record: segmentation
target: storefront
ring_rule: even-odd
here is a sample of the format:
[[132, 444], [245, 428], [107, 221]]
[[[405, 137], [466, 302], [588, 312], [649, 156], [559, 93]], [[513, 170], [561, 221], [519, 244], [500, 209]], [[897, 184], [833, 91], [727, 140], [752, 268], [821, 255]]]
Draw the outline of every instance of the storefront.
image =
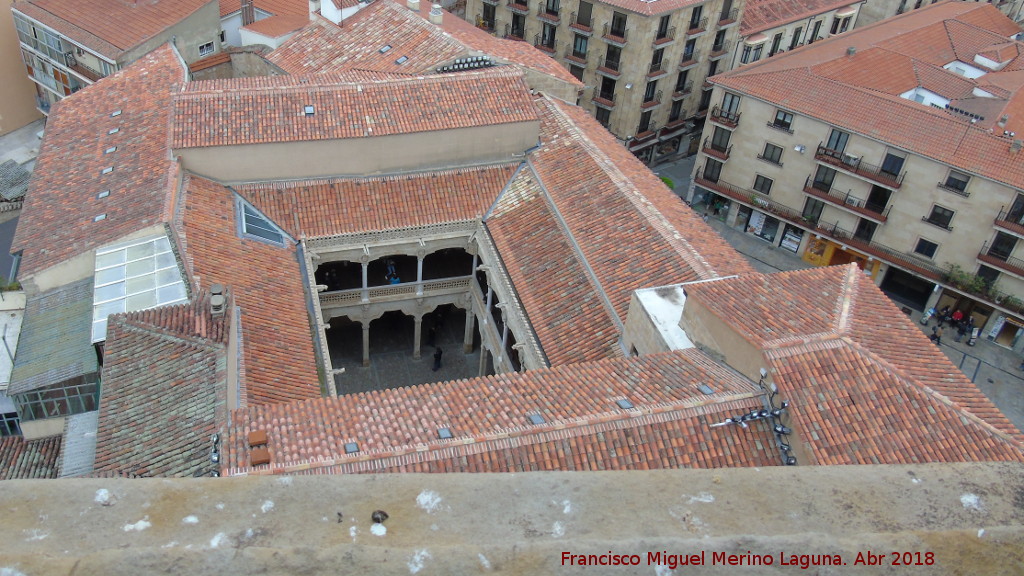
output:
[[900, 269], [890, 266], [880, 285], [881, 290], [887, 294], [892, 300], [909, 306], [919, 311], [923, 311], [932, 295], [935, 287], [934, 283], [920, 278]]
[[747, 233], [754, 235], [774, 244], [780, 229], [781, 222], [773, 217], [756, 210], [752, 210], [746, 228]]
[[846, 246], [823, 237], [813, 236], [808, 241], [802, 259], [815, 266], [830, 266], [854, 263], [867, 272], [872, 278], [876, 278], [881, 266], [881, 262], [871, 257], [853, 250]]
[[783, 231], [783, 236], [779, 245], [780, 247], [793, 253], [798, 253], [805, 231], [800, 228], [790, 224], [786, 224]]

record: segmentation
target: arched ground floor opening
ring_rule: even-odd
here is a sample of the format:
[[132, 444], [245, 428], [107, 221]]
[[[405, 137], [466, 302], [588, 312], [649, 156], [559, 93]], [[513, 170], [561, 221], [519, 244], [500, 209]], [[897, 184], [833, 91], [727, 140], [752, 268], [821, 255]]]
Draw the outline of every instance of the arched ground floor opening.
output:
[[[475, 321], [472, 327], [472, 352], [465, 354], [466, 311], [450, 305], [444, 305], [424, 315], [422, 320], [420, 358], [414, 358], [415, 336], [415, 317], [399, 311], [390, 311], [369, 323], [369, 366], [363, 366], [363, 325], [346, 316], [332, 317], [327, 332], [327, 342], [333, 368], [337, 371], [334, 377], [337, 393], [341, 395], [475, 377], [480, 374], [480, 337]], [[441, 364], [438, 370], [433, 370], [436, 349], [441, 349]], [[489, 361], [485, 367], [485, 373], [494, 373]]]

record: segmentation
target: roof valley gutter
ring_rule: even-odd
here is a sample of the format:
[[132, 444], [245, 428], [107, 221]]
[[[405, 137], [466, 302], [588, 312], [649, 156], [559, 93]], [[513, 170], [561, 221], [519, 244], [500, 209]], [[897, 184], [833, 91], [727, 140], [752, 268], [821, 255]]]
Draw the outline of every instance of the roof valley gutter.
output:
[[571, 231], [567, 223], [558, 209], [539, 174], [533, 166], [532, 161], [528, 159], [527, 163], [534, 175], [549, 207], [585, 271], [592, 284], [595, 288], [609, 316], [620, 332], [624, 331], [624, 323], [615, 310], [608, 296]]
[[527, 166], [525, 161], [518, 166], [496, 198], [483, 217], [482, 220], [486, 222], [492, 215], [494, 211], [504, 196], [508, 191], [513, 183], [517, 178], [522, 170]]

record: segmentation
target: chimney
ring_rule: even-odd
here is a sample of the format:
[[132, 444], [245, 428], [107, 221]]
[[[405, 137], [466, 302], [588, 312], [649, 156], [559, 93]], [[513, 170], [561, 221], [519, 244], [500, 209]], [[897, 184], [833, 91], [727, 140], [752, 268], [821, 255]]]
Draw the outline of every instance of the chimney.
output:
[[855, 55], [856, 51], [856, 47], [852, 46], [849, 46], [846, 51], [847, 55], [851, 57]]
[[430, 22], [436, 25], [441, 25], [443, 21], [443, 12], [442, 8], [440, 4], [432, 4], [432, 6], [429, 14], [429, 18]]
[[241, 0], [241, 11], [242, 25], [244, 26], [252, 24], [255, 22], [255, 17], [253, 0]]
[[407, 7], [411, 10], [417, 12], [419, 12], [420, 7], [419, 4], [420, 4], [419, 0], [408, 0], [407, 3]]

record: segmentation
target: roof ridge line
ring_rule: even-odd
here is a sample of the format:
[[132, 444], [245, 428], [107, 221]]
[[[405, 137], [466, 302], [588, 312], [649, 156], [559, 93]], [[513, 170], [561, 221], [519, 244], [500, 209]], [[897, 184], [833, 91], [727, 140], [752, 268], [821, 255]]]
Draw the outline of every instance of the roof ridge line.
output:
[[[883, 367], [895, 378], [906, 386], [919, 390], [955, 411], [962, 416], [981, 426], [1018, 450], [1024, 453], [1024, 440], [1019, 440], [1012, 435], [996, 427], [989, 422], [935, 389], [921, 382], [904, 377], [903, 373], [894, 366], [887, 360], [874, 352], [874, 351], [843, 335], [841, 339], [851, 346], [861, 351], [866, 360], [877, 364]], [[994, 407], [1005, 417], [999, 409], [992, 403]], [[1016, 427], [1011, 420], [1010, 424]]]
[[[482, 435], [453, 439], [444, 443], [405, 445], [375, 452], [360, 453], [356, 456], [329, 457], [284, 463], [264, 469], [234, 468], [228, 470], [226, 475], [267, 475], [327, 468], [335, 466], [361, 467], [407, 456], [419, 456], [421, 462], [434, 461], [447, 457], [492, 452], [494, 444], [505, 444], [509, 447], [526, 446], [557, 440], [582, 436], [614, 428], [629, 428], [628, 423], [639, 422], [643, 425], [678, 421], [690, 417], [706, 415], [709, 407], [741, 402], [761, 398], [761, 391], [734, 394], [715, 402], [681, 403], [661, 403], [640, 411], [605, 412], [593, 415], [589, 418], [582, 417], [549, 423], [543, 426], [517, 427]], [[695, 409], [700, 413], [694, 414], [686, 412]]]
[[571, 121], [557, 105], [548, 104], [549, 109], [553, 109], [559, 116], [559, 123], [565, 131], [605, 172], [613, 176], [610, 180], [623, 196], [644, 219], [690, 267], [702, 280], [720, 277], [708, 261], [693, 247], [660, 210], [652, 209], [652, 201], [644, 195], [636, 185], [631, 188], [624, 186], [623, 182], [632, 182], [598, 145], [584, 135], [576, 123]]
[[849, 328], [851, 320], [853, 304], [853, 300], [856, 295], [857, 282], [860, 269], [855, 263], [847, 264], [847, 268], [840, 294], [836, 304], [836, 309], [837, 316], [835, 324], [835, 333], [846, 333]]
[[[212, 338], [182, 334], [159, 324], [133, 317], [126, 316], [132, 312], [119, 315], [115, 322], [119, 322], [126, 330], [145, 332], [153, 335], [163, 340], [179, 343], [184, 343], [203, 348], [211, 352], [216, 352], [226, 347], [225, 343], [220, 343]], [[190, 302], [185, 304], [191, 306]]]
[[531, 158], [527, 157], [526, 163], [535, 179], [548, 206], [572, 249], [583, 268], [589, 281], [593, 286], [600, 299], [605, 310], [620, 332], [624, 331], [625, 327], [624, 321], [619, 317], [607, 293], [590, 264], [567, 223], [555, 203], [533, 163]]

